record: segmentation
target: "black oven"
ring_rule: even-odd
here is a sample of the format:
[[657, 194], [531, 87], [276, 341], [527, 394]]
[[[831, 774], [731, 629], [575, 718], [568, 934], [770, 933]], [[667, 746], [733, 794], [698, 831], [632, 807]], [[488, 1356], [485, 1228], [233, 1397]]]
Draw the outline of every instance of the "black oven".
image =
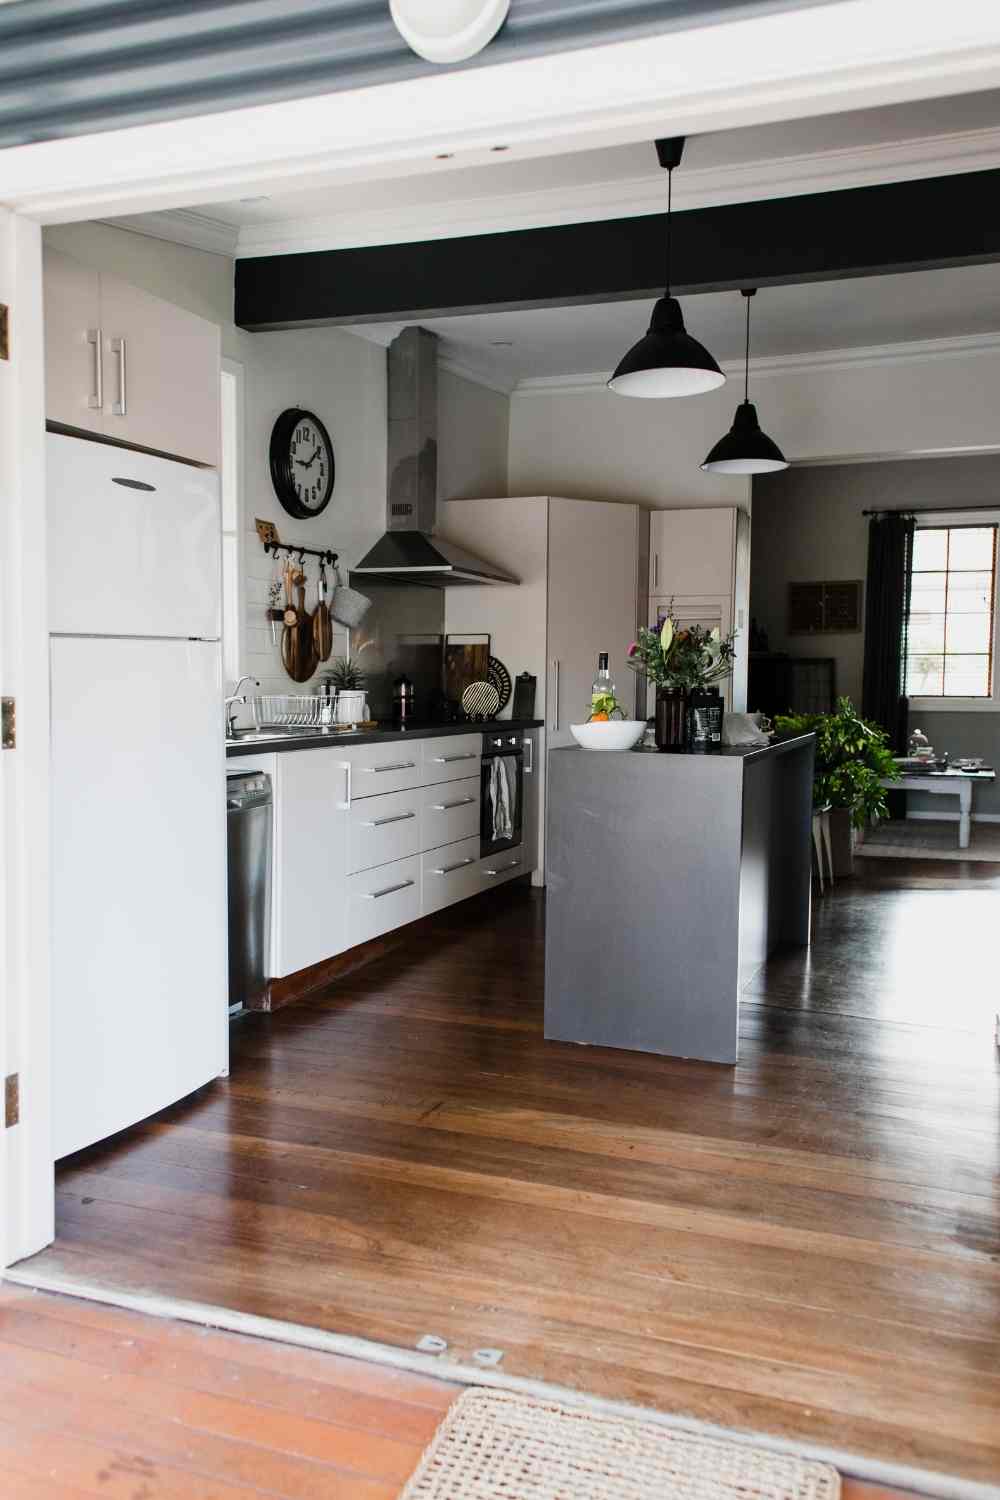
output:
[[521, 844], [524, 794], [524, 738], [518, 733], [493, 731], [483, 735], [481, 774], [481, 806], [480, 855], [487, 856], [516, 848]]

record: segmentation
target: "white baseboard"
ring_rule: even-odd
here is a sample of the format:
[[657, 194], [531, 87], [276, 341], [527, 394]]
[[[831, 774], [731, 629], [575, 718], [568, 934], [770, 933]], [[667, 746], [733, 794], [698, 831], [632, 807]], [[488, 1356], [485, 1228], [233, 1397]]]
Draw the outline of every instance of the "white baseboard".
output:
[[[906, 821], [945, 821], [957, 823], [960, 819], [960, 814], [951, 812], [907, 812]], [[972, 822], [995, 823], [1000, 823], [1000, 814], [972, 814]]]

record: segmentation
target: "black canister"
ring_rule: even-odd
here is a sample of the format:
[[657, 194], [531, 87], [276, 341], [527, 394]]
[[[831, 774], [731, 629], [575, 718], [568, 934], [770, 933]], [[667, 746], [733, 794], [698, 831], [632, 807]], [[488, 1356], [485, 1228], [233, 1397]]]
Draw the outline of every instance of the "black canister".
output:
[[394, 680], [393, 687], [393, 722], [398, 726], [403, 726], [412, 720], [414, 716], [415, 696], [414, 683], [404, 675]]
[[690, 753], [713, 753], [721, 750], [722, 742], [723, 700], [717, 687], [691, 692], [688, 699], [688, 725], [687, 748]]

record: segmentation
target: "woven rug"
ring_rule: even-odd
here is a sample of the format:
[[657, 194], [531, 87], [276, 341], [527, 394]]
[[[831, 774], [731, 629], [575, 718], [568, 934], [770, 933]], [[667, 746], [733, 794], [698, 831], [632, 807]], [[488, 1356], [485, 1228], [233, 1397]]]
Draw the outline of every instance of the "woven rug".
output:
[[833, 1500], [837, 1500], [841, 1487], [837, 1472], [825, 1464], [759, 1449], [753, 1446], [682, 1433], [642, 1419], [619, 1418], [490, 1388], [469, 1388], [454, 1402], [401, 1496], [401, 1500]]
[[969, 847], [962, 851], [958, 846], [958, 825], [956, 821], [945, 821], [909, 819], [888, 821], [866, 832], [864, 841], [855, 848], [855, 858], [893, 858], [977, 861], [986, 862], [1000, 861], [1000, 825], [973, 822]]

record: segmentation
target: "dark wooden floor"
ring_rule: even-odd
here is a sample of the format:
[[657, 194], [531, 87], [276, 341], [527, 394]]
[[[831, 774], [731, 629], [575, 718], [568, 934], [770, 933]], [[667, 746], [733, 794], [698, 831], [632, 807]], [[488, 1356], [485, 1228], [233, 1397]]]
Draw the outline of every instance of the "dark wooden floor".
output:
[[741, 1014], [741, 1059], [736, 1069], [542, 1042], [542, 899], [526, 891], [444, 916], [433, 934], [347, 979], [313, 1002], [239, 1024], [230, 1080], [68, 1164], [58, 1176], [58, 1243], [35, 1263], [133, 1290], [154, 1290], [412, 1347], [423, 1333], [441, 1334], [461, 1359], [483, 1344], [505, 1350], [503, 1369], [744, 1429], [808, 1438], [850, 1452], [993, 1483], [1000, 1481], [1000, 1227], [997, 1058], [992, 1042], [1000, 884], [989, 866], [905, 864], [887, 859], [817, 903], [813, 950], [776, 958], [749, 989]]

